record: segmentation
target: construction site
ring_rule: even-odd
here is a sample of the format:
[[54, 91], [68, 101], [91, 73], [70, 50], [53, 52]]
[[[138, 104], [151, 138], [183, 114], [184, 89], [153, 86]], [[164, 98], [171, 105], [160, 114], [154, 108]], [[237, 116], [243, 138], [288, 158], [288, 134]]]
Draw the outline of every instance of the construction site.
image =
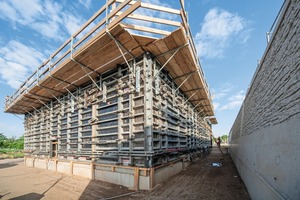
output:
[[[182, 1], [182, 6], [180, 10], [129, 0], [110, 0], [70, 38], [24, 82], [12, 96], [6, 97], [5, 112], [25, 115], [25, 156], [24, 161], [26, 166], [36, 167], [74, 174], [106, 181], [137, 189], [150, 189], [163, 180], [185, 168], [191, 160], [208, 151], [211, 146], [212, 125], [217, 123], [208, 84], [206, 82], [190, 31]], [[175, 21], [145, 16], [140, 14], [143, 10], [152, 10], [174, 16]], [[136, 25], [141, 23], [145, 26]]]
[[[180, 8], [176, 9], [132, 0], [108, 0], [92, 17], [43, 63], [37, 69], [11, 96], [7, 96], [5, 102], [5, 113], [24, 114], [24, 159], [15, 161], [0, 161], [0, 167], [7, 176], [0, 176], [0, 186], [6, 190], [0, 191], [0, 196], [21, 197], [25, 199], [57, 198], [76, 199], [238, 199], [299, 199], [300, 175], [299, 171], [300, 159], [299, 155], [300, 127], [300, 36], [300, 4], [298, 0], [285, 0], [267, 36], [267, 47], [259, 62], [240, 109], [229, 133], [229, 146], [215, 145], [212, 126], [218, 123], [215, 114], [210, 90], [200, 63], [189, 24], [183, 0], [179, 0]], [[18, 179], [24, 179], [24, 186], [12, 188], [6, 185], [14, 184]], [[162, 13], [152, 17], [146, 15], [150, 12]], [[167, 19], [159, 16], [173, 16]], [[24, 161], [25, 168], [20, 165]], [[5, 191], [15, 191], [10, 194]], [[37, 178], [41, 174], [42, 179]]]

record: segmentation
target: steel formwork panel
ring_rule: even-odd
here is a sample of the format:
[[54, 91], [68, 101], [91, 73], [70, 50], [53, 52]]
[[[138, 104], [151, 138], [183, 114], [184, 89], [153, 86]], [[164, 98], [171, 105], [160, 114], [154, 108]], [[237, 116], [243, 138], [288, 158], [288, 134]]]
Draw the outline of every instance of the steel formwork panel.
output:
[[[77, 88], [74, 96], [68, 94], [60, 96], [57, 101], [53, 101], [50, 105], [50, 110], [45, 107], [38, 112], [34, 111], [25, 116], [25, 148], [30, 154], [50, 156], [51, 152], [50, 146], [54, 141], [58, 141], [58, 158], [63, 159], [90, 159], [100, 163], [122, 164], [149, 167], [177, 159], [182, 155], [193, 152], [201, 151], [201, 148], [210, 146], [210, 131], [207, 122], [203, 117], [197, 117], [192, 105], [180, 90], [173, 94], [177, 87], [165, 70], [160, 71], [159, 78], [160, 92], [156, 91], [153, 78], [161, 65], [148, 53], [139, 61], [134, 63], [139, 74], [139, 84], [134, 83], [133, 75], [127, 65], [118, 65], [112, 72], [100, 74], [95, 83], [106, 88], [99, 91], [93, 83]], [[73, 102], [72, 98], [78, 99]], [[47, 117], [41, 118], [42, 114]]]

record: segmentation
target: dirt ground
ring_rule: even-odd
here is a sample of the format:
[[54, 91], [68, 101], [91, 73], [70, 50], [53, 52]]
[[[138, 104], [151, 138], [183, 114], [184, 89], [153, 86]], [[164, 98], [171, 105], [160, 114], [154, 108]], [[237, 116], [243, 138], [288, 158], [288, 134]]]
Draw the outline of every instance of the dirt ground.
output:
[[[223, 157], [218, 149], [214, 148], [210, 155], [199, 159], [198, 161], [190, 166], [185, 170], [158, 185], [151, 191], [133, 191], [129, 190], [125, 187], [99, 181], [94, 181], [73, 175], [69, 175], [41, 169], [25, 167], [23, 164], [23, 159], [8, 159], [0, 160], [0, 199], [30, 200], [45, 199], [79, 199], [83, 200], [98, 199], [123, 199], [136, 200], [140, 199], [157, 200], [170, 199], [174, 200], [189, 199], [218, 199], [227, 200], [250, 199], [246, 189], [229, 155]], [[222, 163], [222, 167], [215, 167], [210, 164], [216, 162]]]

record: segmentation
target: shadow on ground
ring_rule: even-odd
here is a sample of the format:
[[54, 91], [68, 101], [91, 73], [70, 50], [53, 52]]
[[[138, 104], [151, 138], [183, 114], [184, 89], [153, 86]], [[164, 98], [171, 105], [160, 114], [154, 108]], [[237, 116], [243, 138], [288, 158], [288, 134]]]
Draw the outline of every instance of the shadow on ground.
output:
[[12, 160], [8, 162], [2, 163], [0, 163], [0, 169], [8, 168], [9, 167], [13, 167], [17, 165], [21, 162], [23, 162], [23, 160], [18, 160], [20, 159], [16, 160]]
[[40, 200], [43, 196], [44, 198], [44, 195], [36, 193], [29, 193], [27, 194], [13, 198], [10, 199], [12, 200]]

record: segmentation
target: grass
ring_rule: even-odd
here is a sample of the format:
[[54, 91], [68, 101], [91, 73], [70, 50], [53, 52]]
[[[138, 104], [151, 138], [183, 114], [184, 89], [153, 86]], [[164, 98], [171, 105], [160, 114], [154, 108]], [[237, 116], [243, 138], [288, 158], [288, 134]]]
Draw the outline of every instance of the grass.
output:
[[24, 154], [22, 149], [0, 149], [0, 157], [1, 159], [8, 158], [20, 158], [24, 157]]

